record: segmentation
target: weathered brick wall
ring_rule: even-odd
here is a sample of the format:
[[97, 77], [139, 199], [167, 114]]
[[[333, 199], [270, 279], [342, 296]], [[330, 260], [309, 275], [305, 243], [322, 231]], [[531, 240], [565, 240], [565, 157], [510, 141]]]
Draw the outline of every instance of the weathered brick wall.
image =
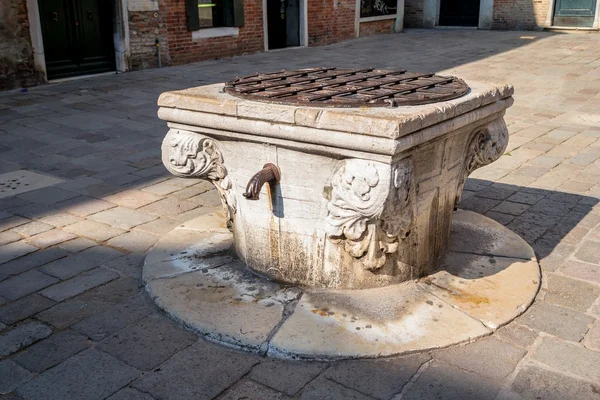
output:
[[494, 0], [492, 29], [541, 29], [545, 24], [549, 5], [547, 0]]
[[308, 46], [329, 44], [350, 39], [354, 37], [355, 10], [356, 4], [354, 0], [308, 0]]
[[409, 28], [423, 28], [423, 0], [405, 0], [405, 12], [404, 27]]
[[35, 85], [39, 82], [38, 77], [33, 64], [33, 57], [27, 13], [26, 0], [0, 0], [0, 90], [10, 89]]
[[128, 3], [129, 13], [130, 47], [131, 54], [130, 59], [131, 69], [142, 69], [156, 67], [158, 66], [158, 58], [157, 54], [156, 41], [159, 40], [161, 59], [162, 65], [169, 65], [169, 53], [167, 27], [167, 10], [164, 0], [157, 1], [149, 0], [135, 0]]
[[262, 13], [262, 0], [246, 0], [244, 4], [244, 26], [239, 28], [239, 36], [222, 37], [192, 40], [192, 32], [187, 30], [186, 21], [185, 4], [184, 0], [164, 0], [167, 12], [167, 26], [170, 60], [172, 64], [181, 64], [203, 60], [256, 52], [264, 49]]
[[393, 32], [395, 20], [391, 19], [389, 20], [385, 20], [365, 22], [361, 22], [359, 32], [360, 37], [363, 37], [371, 35], [385, 33], [389, 33]]

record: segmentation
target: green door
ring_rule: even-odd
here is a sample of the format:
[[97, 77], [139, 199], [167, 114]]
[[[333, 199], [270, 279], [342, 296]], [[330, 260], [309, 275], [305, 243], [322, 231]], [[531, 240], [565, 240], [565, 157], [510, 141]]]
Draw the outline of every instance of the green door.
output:
[[553, 26], [585, 27], [591, 27], [593, 24], [596, 4], [596, 0], [556, 0], [555, 5]]
[[40, 14], [48, 79], [55, 79], [74, 76], [111, 71], [115, 69], [115, 59], [112, 29], [112, 6], [105, 0], [39, 0]]

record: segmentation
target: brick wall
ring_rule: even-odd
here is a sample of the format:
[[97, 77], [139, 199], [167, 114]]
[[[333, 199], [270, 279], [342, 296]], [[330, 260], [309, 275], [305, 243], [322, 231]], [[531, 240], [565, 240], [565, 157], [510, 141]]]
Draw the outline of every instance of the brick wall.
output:
[[363, 37], [371, 35], [385, 33], [389, 33], [393, 32], [395, 20], [393, 18], [389, 20], [385, 20], [365, 22], [361, 22], [359, 31], [360, 37]]
[[203, 60], [256, 52], [264, 49], [262, 13], [262, 0], [246, 0], [244, 4], [244, 26], [239, 28], [239, 36], [234, 36], [192, 40], [192, 32], [187, 30], [186, 23], [185, 0], [163, 0], [167, 13], [167, 32], [169, 44], [168, 48], [171, 64], [181, 64]]
[[34, 69], [32, 48], [31, 43], [27, 13], [26, 0], [0, 0], [0, 90], [31, 86], [36, 84], [40, 81], [38, 75]]
[[409, 28], [423, 28], [423, 0], [405, 0], [405, 12], [404, 27]]
[[350, 39], [354, 37], [355, 10], [356, 4], [354, 0], [308, 0], [308, 46], [329, 44]]
[[158, 60], [156, 44], [156, 40], [159, 41], [162, 65], [169, 65], [169, 45], [167, 27], [167, 11], [164, 0], [158, 2], [151, 0], [141, 1], [137, 0], [134, 2], [129, 2], [129, 14], [130, 46], [131, 51], [130, 60], [132, 70], [158, 67]]
[[541, 29], [545, 24], [549, 5], [547, 0], [494, 0], [492, 29]]

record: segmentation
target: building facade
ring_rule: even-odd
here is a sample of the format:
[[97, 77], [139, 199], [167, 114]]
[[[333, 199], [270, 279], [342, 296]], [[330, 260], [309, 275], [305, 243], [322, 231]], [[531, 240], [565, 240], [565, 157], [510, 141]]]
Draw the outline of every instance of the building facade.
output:
[[598, 29], [599, 23], [600, 0], [406, 0], [404, 27], [431, 28], [449, 26], [475, 27], [481, 29], [541, 30], [545, 28], [572, 29]]
[[473, 26], [482, 29], [540, 29], [544, 27], [561, 26], [598, 28], [599, 0], [1, 0], [0, 5], [0, 90], [29, 86], [50, 80], [89, 74], [160, 67], [289, 47], [323, 45], [372, 34], [401, 31], [403, 27]]
[[288, 47], [322, 45], [350, 39], [356, 37], [402, 29], [403, 13], [403, 0], [2, 0], [0, 7], [0, 89], [24, 87], [51, 80], [104, 72], [132, 70], [179, 64]]

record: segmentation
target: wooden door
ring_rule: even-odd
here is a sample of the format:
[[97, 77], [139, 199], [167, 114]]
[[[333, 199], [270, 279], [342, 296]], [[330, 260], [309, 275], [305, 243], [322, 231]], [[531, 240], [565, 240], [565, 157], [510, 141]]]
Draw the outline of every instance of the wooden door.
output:
[[591, 27], [592, 27], [594, 19], [596, 0], [556, 0], [555, 5], [553, 26]]
[[112, 5], [102, 0], [39, 0], [41, 22], [47, 73], [49, 79], [54, 79], [87, 74], [111, 71], [115, 69], [115, 59], [112, 29]]
[[268, 45], [269, 49], [275, 49], [293, 46], [299, 46], [300, 42], [300, 36], [299, 31], [300, 27], [299, 20], [299, 0], [267, 0], [267, 17]]
[[440, 3], [439, 26], [478, 26], [480, 6], [480, 0], [441, 0]]

